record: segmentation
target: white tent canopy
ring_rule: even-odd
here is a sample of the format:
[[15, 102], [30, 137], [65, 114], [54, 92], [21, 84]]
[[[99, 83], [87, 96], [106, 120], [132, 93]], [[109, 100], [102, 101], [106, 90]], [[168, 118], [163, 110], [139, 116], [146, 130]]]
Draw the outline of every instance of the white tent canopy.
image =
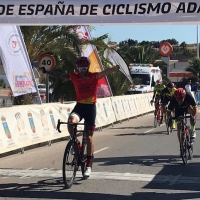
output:
[[136, 25], [145, 24], [200, 24], [200, 0], [190, 0], [181, 1], [175, 0], [171, 1], [161, 0], [120, 0], [109, 0], [111, 1], [103, 0], [98, 1], [86, 0], [64, 0], [60, 1], [56, 0], [36, 0], [32, 1], [22, 0], [8, 0], [0, 2], [0, 24], [35, 25], [55, 25], [98, 24], [108, 25], [115, 24], [132, 24]]

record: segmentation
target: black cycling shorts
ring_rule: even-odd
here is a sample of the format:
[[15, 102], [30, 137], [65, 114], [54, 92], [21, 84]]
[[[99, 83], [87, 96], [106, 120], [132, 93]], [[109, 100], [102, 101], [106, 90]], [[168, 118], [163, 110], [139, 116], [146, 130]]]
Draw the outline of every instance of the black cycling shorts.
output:
[[163, 105], [167, 105], [168, 104], [170, 100], [169, 99], [165, 97], [166, 98], [161, 98], [161, 102]]
[[161, 100], [161, 104], [166, 105], [169, 103], [169, 100], [163, 99]]
[[71, 113], [74, 113], [78, 115], [80, 119], [80, 122], [83, 118], [84, 119], [87, 125], [87, 129], [93, 131], [95, 130], [96, 111], [96, 104], [87, 104], [77, 103]]

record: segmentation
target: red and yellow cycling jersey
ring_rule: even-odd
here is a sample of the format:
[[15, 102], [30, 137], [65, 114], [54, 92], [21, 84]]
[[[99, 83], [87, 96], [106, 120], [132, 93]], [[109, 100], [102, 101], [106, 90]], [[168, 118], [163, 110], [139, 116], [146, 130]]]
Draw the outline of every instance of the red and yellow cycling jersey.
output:
[[82, 79], [81, 75], [77, 73], [70, 73], [69, 76], [69, 80], [71, 80], [73, 82], [76, 94], [76, 101], [80, 103], [87, 104], [91, 104], [96, 103], [97, 93], [98, 80], [97, 75], [99, 73], [92, 73], [90, 71], [85, 79]]

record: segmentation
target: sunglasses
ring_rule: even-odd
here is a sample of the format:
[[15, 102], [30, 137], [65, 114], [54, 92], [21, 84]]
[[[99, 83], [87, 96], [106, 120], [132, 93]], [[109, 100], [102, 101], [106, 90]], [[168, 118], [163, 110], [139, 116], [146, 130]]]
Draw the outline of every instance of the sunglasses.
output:
[[77, 69], [79, 72], [83, 71], [87, 71], [88, 69], [88, 67], [77, 67]]

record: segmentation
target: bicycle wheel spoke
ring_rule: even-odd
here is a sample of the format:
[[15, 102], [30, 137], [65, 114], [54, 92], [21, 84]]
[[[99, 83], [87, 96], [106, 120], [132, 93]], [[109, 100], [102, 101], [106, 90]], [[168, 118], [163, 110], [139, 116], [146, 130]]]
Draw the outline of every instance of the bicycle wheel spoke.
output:
[[74, 181], [76, 175], [77, 165], [77, 158], [76, 147], [74, 145], [73, 141], [69, 141], [69, 142], [66, 147], [63, 159], [63, 180], [66, 188], [70, 188], [72, 185]]

